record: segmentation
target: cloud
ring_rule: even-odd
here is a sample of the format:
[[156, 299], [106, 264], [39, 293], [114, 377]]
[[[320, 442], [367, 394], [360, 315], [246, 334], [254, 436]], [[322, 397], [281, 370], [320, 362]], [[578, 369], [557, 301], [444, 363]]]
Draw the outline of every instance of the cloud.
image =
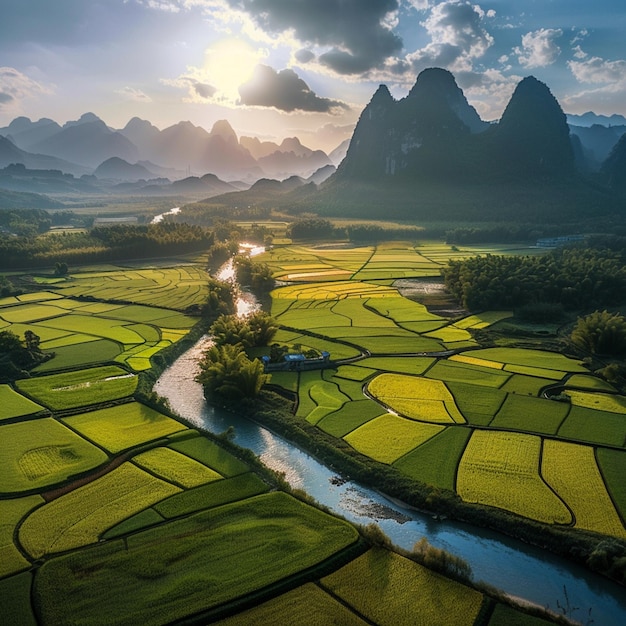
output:
[[174, 2], [169, 1], [165, 0], [138, 0], [138, 4], [145, 6], [149, 8], [161, 11], [172, 13], [177, 13], [180, 11], [180, 7]]
[[514, 48], [514, 52], [518, 57], [519, 64], [529, 69], [548, 66], [555, 62], [561, 51], [560, 47], [554, 41], [563, 35], [562, 29], [545, 29], [543, 28], [535, 31], [529, 32], [522, 36], [522, 46]]
[[318, 56], [319, 63], [338, 74], [348, 75], [365, 73], [371, 69], [382, 66], [387, 58], [400, 52], [403, 46], [401, 38], [393, 32], [392, 26], [395, 22], [394, 14], [399, 8], [399, 0], [326, 0], [319, 2], [308, 0], [226, 0], [232, 9], [242, 11], [249, 15], [257, 27], [268, 33], [282, 34], [291, 32], [298, 41], [327, 49]]
[[345, 103], [317, 96], [301, 78], [291, 69], [285, 69], [278, 72], [267, 65], [259, 64], [255, 69], [251, 80], [239, 86], [240, 104], [251, 106], [271, 107], [288, 112], [299, 111], [333, 113], [341, 109], [345, 110], [349, 108]]
[[0, 67], [0, 108], [14, 107], [18, 107], [23, 100], [45, 94], [51, 93], [50, 89], [33, 80], [18, 70], [10, 67]]
[[142, 91], [128, 86], [116, 91], [116, 93], [123, 96], [128, 100], [138, 102], [151, 102], [152, 100], [149, 96]]
[[495, 120], [500, 118], [517, 84], [522, 80], [522, 76], [512, 75], [506, 75], [496, 69], [489, 69], [483, 72], [459, 72], [455, 75], [458, 84], [463, 90], [465, 95], [473, 106], [477, 109], [482, 119], [487, 120]]
[[622, 83], [626, 82], [626, 60], [607, 61], [599, 57], [592, 57], [588, 59], [580, 61], [569, 61], [568, 66], [577, 80], [582, 83], [600, 84], [605, 83]]
[[214, 100], [218, 91], [216, 87], [204, 81], [202, 76], [195, 76], [194, 73], [199, 75], [200, 71], [196, 68], [188, 68], [189, 72], [174, 79], [162, 79], [161, 82], [166, 85], [172, 86], [180, 89], [187, 90], [188, 96], [183, 101], [189, 103], [203, 103]]
[[576, 93], [571, 93], [562, 98], [562, 105], [571, 113], [581, 113], [591, 110], [597, 113], [611, 114], [618, 112], [626, 113], [624, 106], [626, 99], [626, 60], [619, 60], [611, 61], [597, 57], [590, 57], [577, 55], [580, 61], [569, 60], [568, 66], [578, 82], [595, 86], [589, 89], [584, 89]]
[[445, 67], [454, 71], [471, 71], [473, 60], [482, 57], [494, 42], [493, 38], [484, 27], [484, 19], [495, 17], [495, 12], [482, 10], [479, 5], [474, 5], [465, 0], [447, 0], [431, 7], [430, 13], [421, 23], [432, 40], [427, 45], [406, 55], [405, 60], [398, 60], [388, 66], [391, 71], [397, 73], [409, 69], [414, 74], [431, 66]]
[[301, 49], [295, 52], [294, 56], [297, 61], [301, 63], [307, 63], [311, 61], [315, 58], [315, 54], [311, 51], [307, 49]]

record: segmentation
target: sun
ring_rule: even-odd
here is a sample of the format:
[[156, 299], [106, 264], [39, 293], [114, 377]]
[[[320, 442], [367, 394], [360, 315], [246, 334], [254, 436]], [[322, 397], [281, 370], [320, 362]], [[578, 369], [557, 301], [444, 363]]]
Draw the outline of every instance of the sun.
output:
[[220, 99], [235, 102], [239, 97], [238, 87], [250, 79], [257, 64], [267, 56], [267, 51], [253, 47], [241, 39], [230, 38], [218, 41], [211, 45], [205, 52], [204, 68], [212, 85], [218, 89]]

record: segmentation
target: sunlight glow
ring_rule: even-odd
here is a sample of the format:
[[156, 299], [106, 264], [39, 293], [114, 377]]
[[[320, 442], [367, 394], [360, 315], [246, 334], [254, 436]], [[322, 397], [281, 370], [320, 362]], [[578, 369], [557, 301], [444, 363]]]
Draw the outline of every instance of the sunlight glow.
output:
[[268, 56], [267, 50], [254, 48], [240, 39], [224, 39], [217, 42], [208, 49], [205, 54], [204, 68], [211, 83], [218, 89], [218, 99], [234, 102], [239, 98], [238, 87], [250, 79], [256, 65]]

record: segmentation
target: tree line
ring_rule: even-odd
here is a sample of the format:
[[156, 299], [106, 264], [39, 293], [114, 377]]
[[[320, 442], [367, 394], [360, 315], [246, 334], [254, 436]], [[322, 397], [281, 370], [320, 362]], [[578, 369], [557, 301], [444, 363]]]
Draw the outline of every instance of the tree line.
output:
[[74, 264], [108, 261], [120, 258], [146, 258], [168, 254], [183, 254], [208, 249], [215, 243], [215, 236], [211, 230], [196, 225], [165, 223], [145, 225], [117, 225], [93, 228], [89, 232], [63, 233], [49, 233], [44, 236], [0, 237], [0, 266], [7, 269], [27, 267], [37, 268], [53, 265], [58, 261]]
[[451, 261], [443, 272], [445, 286], [463, 306], [470, 310], [480, 310], [521, 307], [540, 304], [559, 305], [568, 310], [617, 305], [626, 301], [626, 268], [623, 251], [606, 247], [572, 246], [557, 249], [543, 256], [525, 257], [490, 255], [459, 261]]

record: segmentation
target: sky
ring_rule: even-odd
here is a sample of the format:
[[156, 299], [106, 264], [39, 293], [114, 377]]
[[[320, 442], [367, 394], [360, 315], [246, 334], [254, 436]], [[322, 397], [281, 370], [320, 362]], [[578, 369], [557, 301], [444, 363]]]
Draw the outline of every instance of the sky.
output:
[[361, 112], [380, 83], [386, 84], [395, 98], [405, 97], [422, 69], [439, 66], [451, 71], [470, 102], [485, 120], [498, 120], [518, 81], [531, 74], [548, 85], [567, 113], [626, 114], [626, 5], [622, 0], [449, 0], [4, 0], [0, 17], [0, 128], [19, 116], [53, 119], [61, 124], [92, 111], [113, 128], [123, 128], [133, 116], [148, 120], [161, 129], [186, 119], [209, 130], [216, 120], [227, 119], [239, 134], [275, 141], [297, 135], [309, 147], [330, 150], [349, 137]]

